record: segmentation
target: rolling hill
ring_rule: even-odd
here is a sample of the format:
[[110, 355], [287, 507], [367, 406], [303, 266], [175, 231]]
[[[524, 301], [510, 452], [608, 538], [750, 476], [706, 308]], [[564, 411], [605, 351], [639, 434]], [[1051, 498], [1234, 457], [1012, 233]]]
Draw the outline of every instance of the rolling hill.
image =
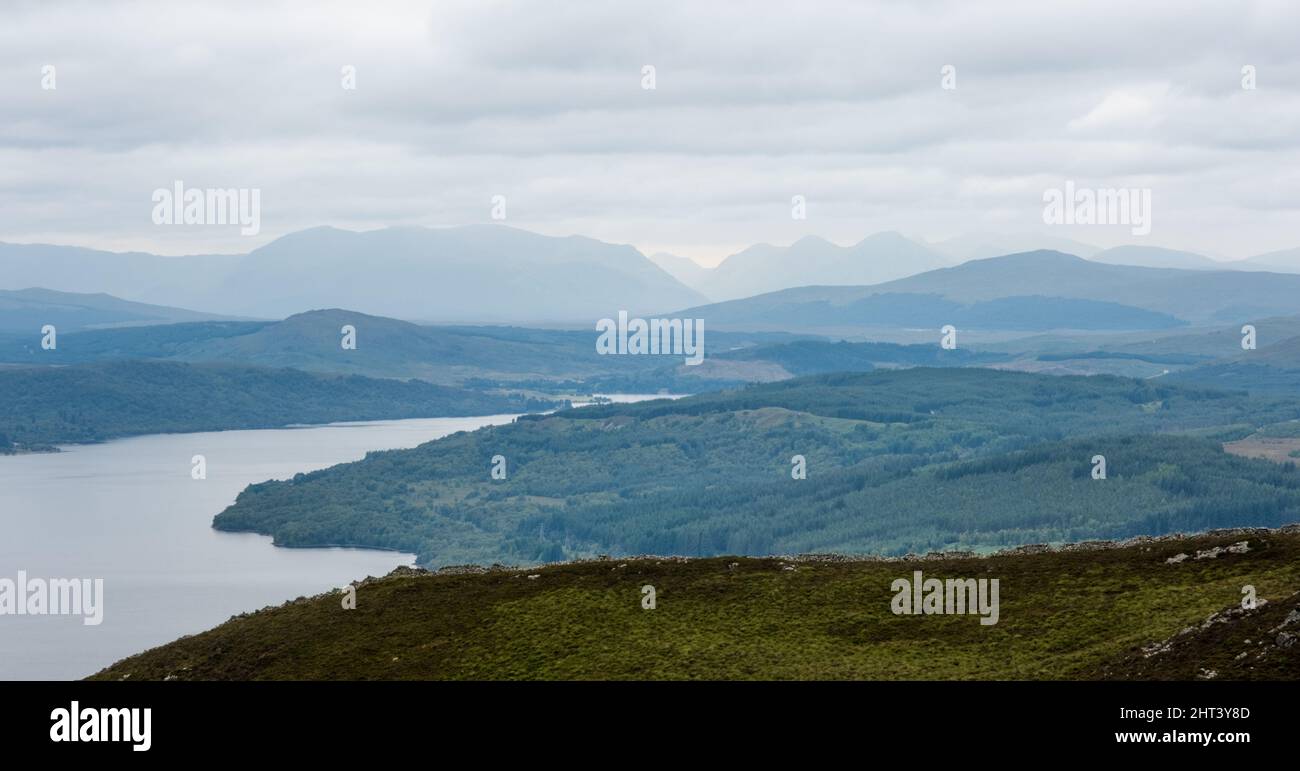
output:
[[[912, 369], [814, 376], [679, 399], [577, 409], [456, 436], [307, 475], [293, 483], [251, 485], [213, 523], [218, 529], [271, 534], [284, 547], [347, 542], [416, 552], [423, 564], [541, 562], [600, 554], [668, 553], [694, 556], [829, 551], [896, 554], [947, 548], [986, 549], [1031, 542], [1121, 537], [1232, 525], [1274, 526], [1300, 518], [1300, 471], [1225, 454], [1217, 437], [1239, 438], [1264, 425], [1300, 418], [1300, 405], [1288, 398], [1259, 398], [1111, 377], [1048, 377], [975, 368]], [[1089, 478], [1090, 457], [1106, 454], [1112, 475], [1102, 483]], [[489, 478], [489, 458], [507, 457], [509, 479]], [[807, 480], [791, 478], [794, 455], [806, 458]]]
[[[339, 309], [328, 309], [297, 314], [279, 322], [206, 322], [74, 332], [61, 336], [56, 350], [42, 350], [38, 334], [0, 335], [0, 362], [27, 365], [71, 364], [130, 359], [218, 362], [381, 377], [418, 378], [442, 384], [461, 384], [484, 380], [498, 384], [529, 383], [543, 391], [598, 378], [631, 377], [665, 368], [683, 357], [667, 355], [647, 356], [599, 355], [595, 345], [598, 335], [594, 328], [580, 331], [496, 326], [427, 326]], [[704, 341], [708, 355], [765, 344], [787, 342], [799, 336], [782, 333], [738, 333], [707, 330]], [[346, 324], [356, 330], [356, 350], [343, 350], [340, 331]]]
[[1197, 253], [1149, 246], [1127, 245], [1104, 250], [1087, 258], [1092, 261], [1106, 264], [1161, 268], [1170, 268], [1194, 270], [1227, 270], [1234, 269], [1234, 264], [1221, 262]]
[[33, 341], [39, 342], [41, 328], [46, 325], [53, 325], [60, 333], [93, 328], [166, 324], [197, 321], [218, 320], [225, 317], [176, 308], [127, 301], [105, 294], [83, 294], [36, 288], [19, 290], [0, 290], [0, 333], [17, 333], [29, 335]]
[[[238, 616], [213, 629], [122, 660], [91, 677], [95, 680], [925, 680], [1300, 679], [1300, 532], [1293, 528], [1231, 532], [1007, 553], [981, 558], [952, 554], [900, 560], [799, 557], [685, 559], [658, 557], [595, 560], [530, 569], [452, 570], [435, 574], [407, 568], [356, 582], [356, 608], [344, 610], [337, 591]], [[998, 623], [984, 626], [973, 615], [896, 615], [891, 609], [895, 579], [914, 579], [914, 571], [940, 579], [985, 578], [999, 581]], [[1239, 607], [1244, 585], [1257, 587], [1256, 608]], [[655, 608], [641, 606], [647, 585], [655, 589]]]
[[194, 365], [175, 362], [117, 361], [87, 365], [0, 369], [0, 451], [16, 446], [31, 448], [66, 443], [96, 442], [129, 435], [279, 427], [285, 425], [410, 418], [500, 414], [550, 409], [559, 406], [558, 402], [448, 388], [423, 382], [312, 374], [294, 370], [211, 364]]
[[[1171, 377], [1173, 381], [1217, 388], [1230, 388], [1250, 391], [1283, 393], [1293, 395], [1300, 391], [1300, 336], [1292, 336], [1251, 351], [1237, 350], [1230, 355], [1175, 373]], [[1297, 329], [1293, 324], [1286, 332], [1293, 332]]]
[[1261, 270], [1291, 273], [1300, 272], [1300, 247], [1296, 247], [1252, 256], [1238, 263], [1242, 269], [1253, 270]]
[[978, 232], [963, 234], [927, 244], [929, 248], [948, 256], [953, 264], [974, 260], [1045, 249], [1058, 251], [1087, 258], [1103, 250], [1099, 247], [1071, 239], [1039, 233], [1001, 233]]
[[784, 329], [790, 331], [822, 331], [875, 326], [938, 328], [942, 325], [964, 323], [973, 328], [1042, 331], [1050, 329], [1165, 329], [1185, 324], [1212, 325], [1243, 323], [1267, 317], [1300, 313], [1300, 276], [1236, 271], [1179, 270], [1102, 264], [1058, 252], [1041, 251], [973, 261], [881, 284], [852, 287], [809, 286], [683, 310], [680, 315], [702, 317], [716, 328]]

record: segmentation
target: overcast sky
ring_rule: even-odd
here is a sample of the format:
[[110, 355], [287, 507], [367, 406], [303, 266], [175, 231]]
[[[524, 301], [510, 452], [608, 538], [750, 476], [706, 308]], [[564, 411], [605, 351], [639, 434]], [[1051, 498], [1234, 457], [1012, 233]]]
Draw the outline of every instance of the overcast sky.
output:
[[[508, 224], [558, 236], [576, 233], [713, 262], [754, 242], [787, 243], [810, 232], [846, 244], [883, 229], [932, 240], [972, 231], [1045, 232], [1105, 246], [1139, 242], [1234, 258], [1300, 244], [1300, 2], [969, 2], [591, 2], [338, 3], [220, 2], [64, 3], [48, 1], [0, 5], [0, 238], [172, 253], [245, 252], [290, 231], [325, 224], [361, 230], [397, 224], [441, 226], [490, 221], [491, 196], [505, 195]], [[177, 180], [198, 188], [259, 188], [262, 196], [261, 233], [242, 237], [238, 228], [153, 225], [151, 193]], [[1044, 226], [1043, 192], [1070, 180], [1081, 187], [1151, 189], [1151, 235], [1136, 238], [1126, 226]], [[790, 218], [793, 195], [806, 196], [807, 220]], [[956, 89], [941, 88], [941, 67], [956, 66]], [[356, 67], [356, 89], [341, 87], [342, 66]], [[1242, 88], [1242, 66], [1256, 67], [1256, 89]], [[43, 66], [55, 65], [56, 89], [42, 88]], [[655, 90], [642, 88], [644, 65], [655, 66]]]

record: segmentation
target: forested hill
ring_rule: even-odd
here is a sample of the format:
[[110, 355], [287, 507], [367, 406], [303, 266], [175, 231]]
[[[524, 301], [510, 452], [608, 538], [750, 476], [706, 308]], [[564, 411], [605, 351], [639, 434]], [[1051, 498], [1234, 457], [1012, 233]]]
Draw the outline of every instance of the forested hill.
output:
[[88, 365], [0, 369], [0, 451], [63, 443], [94, 442], [127, 435], [273, 427], [296, 424], [367, 420], [516, 413], [554, 408], [558, 403], [503, 395], [486, 394], [422, 382], [315, 374], [293, 370], [212, 364], [194, 365], [170, 362], [119, 361]]
[[[1050, 377], [985, 369], [915, 369], [816, 376], [682, 399], [593, 407], [519, 419], [514, 424], [450, 436], [409, 450], [370, 454], [365, 460], [246, 489], [213, 523], [220, 529], [271, 534], [283, 547], [342, 543], [416, 551], [423, 564], [541, 562], [597, 554], [763, 554], [819, 551], [897, 554], [947, 548], [984, 549], [1030, 542], [1116, 537], [1233, 525], [1275, 525], [1300, 518], [1300, 474], [1292, 466], [1226, 455], [1220, 441], [1247, 435], [1258, 426], [1300, 418], [1300, 406], [1293, 401], [1172, 386], [1115, 377]], [[1092, 479], [1095, 455], [1106, 456], [1108, 478]], [[503, 457], [505, 478], [492, 478], [493, 457]], [[801, 455], [807, 478], [795, 479], [799, 464]]]

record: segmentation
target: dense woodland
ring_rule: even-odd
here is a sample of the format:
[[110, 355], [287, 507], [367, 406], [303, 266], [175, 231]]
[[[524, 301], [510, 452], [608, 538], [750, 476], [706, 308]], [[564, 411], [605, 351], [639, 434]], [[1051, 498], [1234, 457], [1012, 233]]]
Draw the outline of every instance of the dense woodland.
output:
[[307, 423], [512, 413], [553, 408], [556, 402], [482, 393], [420, 382], [315, 374], [292, 370], [229, 365], [118, 361], [74, 366], [0, 369], [0, 451], [16, 446], [34, 450], [52, 444], [94, 442], [127, 435], [271, 427]]
[[[1226, 455], [1220, 442], [1300, 417], [1295, 400], [1182, 387], [1115, 377], [1049, 377], [988, 369], [914, 369], [822, 375], [669, 401], [597, 406], [521, 418], [511, 425], [454, 435], [410, 450], [372, 453], [360, 462], [248, 487], [214, 523], [220, 529], [270, 533], [280, 545], [352, 544], [413, 550], [425, 564], [539, 562], [596, 554], [757, 554], [834, 551], [900, 554], [948, 548], [984, 549], [1020, 543], [1108, 538], [1230, 525], [1275, 525], [1300, 519], [1300, 476], [1295, 467]], [[1093, 480], [1091, 458], [1099, 453], [1107, 458], [1107, 479]], [[506, 457], [506, 479], [490, 478], [494, 455]], [[807, 479], [792, 479], [793, 455], [806, 458]]]

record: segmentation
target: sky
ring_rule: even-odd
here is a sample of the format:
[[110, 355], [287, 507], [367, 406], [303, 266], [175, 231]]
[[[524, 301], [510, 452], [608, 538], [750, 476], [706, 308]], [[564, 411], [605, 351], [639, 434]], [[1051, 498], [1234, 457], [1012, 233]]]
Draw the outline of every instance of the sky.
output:
[[[931, 241], [969, 232], [1044, 233], [1104, 246], [1139, 242], [1233, 259], [1300, 245], [1300, 5], [1288, 0], [1248, 2], [968, 2], [490, 2], [19, 2], [0, 5], [0, 241], [57, 243], [168, 254], [246, 252], [289, 232], [323, 224], [359, 230], [396, 225], [448, 226], [493, 221], [493, 197], [504, 196], [504, 224], [554, 235], [578, 234], [687, 256], [707, 265], [756, 242], [786, 244], [811, 233], [845, 245], [884, 229]], [[1044, 225], [1044, 193], [1070, 181], [1078, 188], [1150, 190], [1151, 233], [1137, 236], [1125, 225]], [[246, 236], [237, 225], [156, 225], [152, 194], [179, 181], [187, 187], [260, 190], [260, 231]], [[793, 197], [803, 196], [806, 219], [792, 218]], [[1243, 88], [1245, 66], [1254, 67], [1254, 88]], [[354, 68], [354, 88], [344, 88], [344, 67]]]

